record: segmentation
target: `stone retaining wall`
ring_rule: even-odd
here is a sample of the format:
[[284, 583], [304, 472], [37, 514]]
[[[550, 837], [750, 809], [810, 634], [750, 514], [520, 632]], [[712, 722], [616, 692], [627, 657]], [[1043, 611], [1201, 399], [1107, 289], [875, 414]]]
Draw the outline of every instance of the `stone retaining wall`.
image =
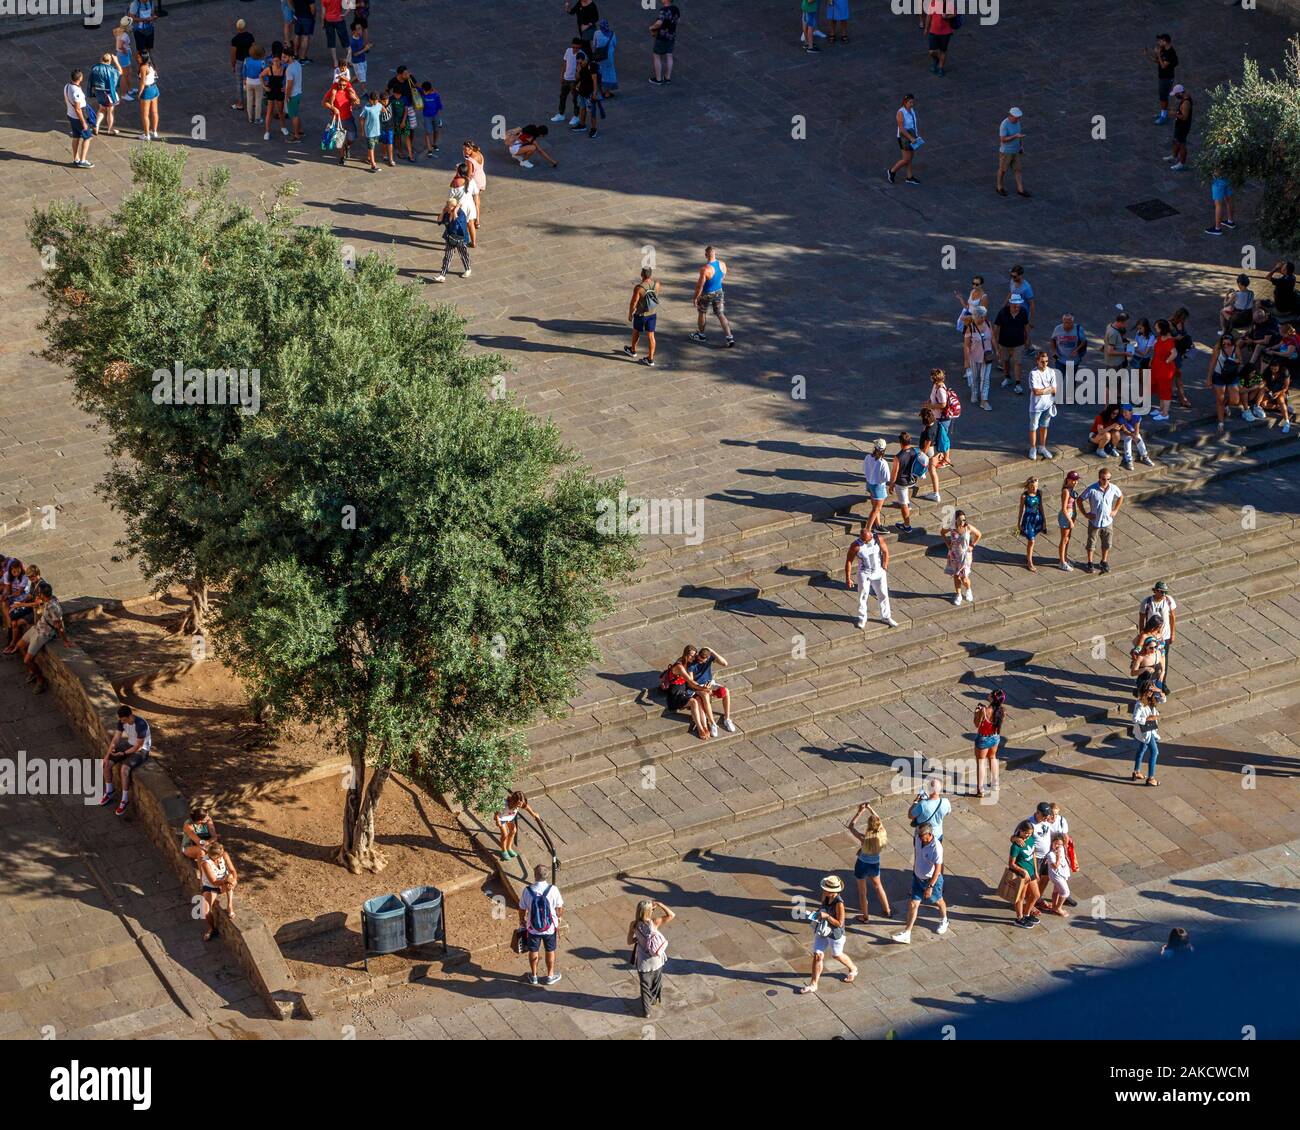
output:
[[[82, 650], [69, 650], [57, 639], [41, 651], [36, 661], [72, 730], [84, 746], [87, 758], [102, 758], [109, 730], [120, 702], [99, 665]], [[231, 920], [219, 906], [217, 910], [218, 935], [273, 1014], [285, 1020], [301, 1008], [303, 998], [265, 921], [245, 901], [236, 920]], [[181, 793], [157, 758], [157, 748], [150, 760], [132, 774], [131, 814], [191, 895], [197, 897], [200, 889], [195, 867], [179, 850], [181, 828], [190, 808], [189, 800]], [[7, 608], [0, 607], [0, 614], [8, 624]]]

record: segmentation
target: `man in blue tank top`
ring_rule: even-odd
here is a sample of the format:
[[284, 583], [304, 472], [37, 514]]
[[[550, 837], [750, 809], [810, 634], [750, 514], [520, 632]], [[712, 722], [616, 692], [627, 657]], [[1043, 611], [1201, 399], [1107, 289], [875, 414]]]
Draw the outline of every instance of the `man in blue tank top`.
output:
[[697, 331], [689, 335], [692, 340], [702, 342], [706, 341], [705, 332], [706, 318], [710, 310], [715, 314], [724, 333], [727, 347], [734, 347], [735, 340], [724, 312], [724, 279], [727, 272], [726, 262], [715, 256], [715, 248], [709, 245], [705, 250], [705, 263], [700, 269], [694, 294], [694, 302], [697, 310], [698, 322]]

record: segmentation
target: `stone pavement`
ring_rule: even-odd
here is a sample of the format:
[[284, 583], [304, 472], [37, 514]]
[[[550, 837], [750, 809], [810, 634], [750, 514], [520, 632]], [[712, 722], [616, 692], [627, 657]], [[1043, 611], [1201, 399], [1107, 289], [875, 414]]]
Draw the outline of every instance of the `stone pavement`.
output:
[[[373, 85], [401, 61], [436, 81], [447, 104], [443, 156], [375, 175], [326, 163], [315, 149], [327, 56], [318, 35], [305, 101], [308, 145], [267, 142], [228, 107], [227, 42], [237, 14], [269, 40], [279, 12], [264, 0], [255, 6], [186, 6], [159, 26], [163, 136], [190, 147], [194, 171], [229, 165], [236, 190], [249, 201], [294, 177], [307, 220], [329, 224], [360, 253], [380, 251], [407, 277], [428, 281], [441, 254], [432, 222], [460, 137], [476, 137], [488, 152], [489, 198], [473, 279], [429, 288], [430, 300], [456, 302], [478, 347], [501, 351], [514, 366], [506, 386], [533, 410], [552, 415], [566, 437], [600, 472], [623, 472], [634, 494], [705, 500], [705, 536], [730, 547], [859, 499], [861, 454], [872, 438], [913, 425], [931, 364], [958, 365], [951, 294], [981, 272], [996, 299], [1010, 263], [1023, 262], [1039, 297], [1039, 341], [1068, 307], [1097, 340], [1117, 301], [1150, 318], [1187, 304], [1201, 342], [1212, 333], [1217, 300], [1253, 238], [1248, 220], [1230, 240], [1204, 238], [1205, 188], [1163, 167], [1167, 133], [1150, 125], [1154, 83], [1136, 48], [1158, 30], [1171, 30], [1202, 113], [1206, 89], [1238, 72], [1243, 44], [1268, 67], [1280, 58], [1284, 24], [1264, 14], [1218, 7], [1171, 14], [1158, 4], [1046, 3], [958, 33], [947, 79], [930, 77], [912, 20], [859, 5], [852, 46], [803, 57], [787, 0], [685, 9], [675, 82], [663, 90], [646, 85], [645, 11], [633, 0], [602, 4], [620, 37], [623, 91], [596, 141], [558, 128], [550, 140], [561, 167], [518, 170], [488, 138], [495, 122], [543, 121], [553, 111], [560, 53], [573, 27], [556, 5], [494, 0], [463, 9], [404, 4], [399, 21], [376, 15]], [[0, 509], [21, 502], [34, 516], [4, 547], [39, 562], [65, 598], [133, 595], [143, 590], [136, 566], [111, 560], [120, 525], [94, 489], [107, 458], [56, 369], [37, 358], [39, 310], [27, 285], [38, 268], [21, 226], [33, 203], [74, 194], [102, 217], [130, 187], [125, 154], [137, 145], [131, 106], [122, 108], [126, 137], [95, 141], [92, 172], [70, 170], [58, 91], [73, 64], [87, 69], [109, 34], [69, 28], [0, 42], [0, 67], [28, 78], [27, 94], [1, 91], [0, 258]], [[777, 908], [848, 854], [844, 838], [800, 845], [810, 823], [753, 840], [704, 866], [642, 885], [684, 902], [664, 1035], [781, 1032], [877, 1031], [915, 1009], [917, 949], [869, 951], [894, 963], [887, 978], [839, 987], [776, 1022], [807, 939]], [[1084, 751], [1025, 770], [1027, 781], [1051, 772], [1053, 794], [1097, 840], [1080, 882], [1133, 902], [1135, 924], [1161, 911], [1157, 897], [1123, 893], [1136, 883], [1176, 895], [1197, 873], [1256, 850], [1243, 801], [1212, 766], [1169, 774], [1158, 797], [1072, 775], [1100, 772], [1098, 754]], [[70, 998], [58, 1030], [117, 1023], [236, 1038], [277, 1031], [242, 1015], [243, 987], [227, 987], [190, 944], [194, 930], [127, 829], [78, 819], [121, 864], [105, 881], [137, 887], [126, 919], [102, 908], [59, 828], [23, 804], [24, 841], [42, 844], [42, 862], [15, 871], [0, 915], [67, 913], [35, 893], [63, 881], [110, 948], [130, 939], [129, 919], [166, 941], [174, 992], [192, 965], [196, 1024], [182, 1008], [141, 1018], [171, 998], [138, 964], [123, 972], [131, 991], [84, 1014]], [[518, 1029], [574, 1035], [641, 1034], [620, 1000], [632, 984], [613, 959], [637, 884], [603, 884], [575, 898], [565, 985], [523, 1005], [509, 960], [477, 980], [457, 974], [439, 994], [419, 985], [362, 1004], [357, 1033], [503, 1035]], [[982, 966], [1017, 947], [1053, 950], [1034, 961], [1109, 960], [1146, 936], [1073, 920], [1006, 940], [1003, 925], [958, 917], [950, 942], [970, 959], [948, 971], [993, 994], [1005, 966]], [[1024, 405], [996, 391], [994, 413], [966, 413], [958, 428], [959, 498], [1002, 467], [1002, 486], [1023, 475]], [[688, 343], [690, 285], [706, 241], [729, 261], [728, 305], [740, 343], [734, 351]], [[664, 282], [659, 369], [631, 369], [621, 356], [627, 295], [648, 247]], [[787, 618], [829, 653], [843, 629], [824, 606], [845, 599], [815, 587], [746, 619], [754, 654], [791, 630]], [[1217, 499], [1184, 493], [1153, 505], [1139, 549], [1156, 562], [1237, 501], [1228, 485]], [[993, 195], [994, 132], [1012, 101], [1026, 108], [1028, 202]], [[922, 188], [889, 187], [880, 172], [894, 156], [892, 112], [904, 90], [915, 90], [927, 146], [917, 159]], [[992, 825], [966, 814], [985, 854], [955, 855], [957, 873], [988, 882], [1009, 821], [1041, 795], [1026, 783], [1014, 814]], [[1265, 620], [1218, 607], [1205, 646], [1225, 655], [1252, 632], [1291, 645]], [[667, 560], [676, 605], [702, 558], [678, 538], [647, 539], [646, 551]], [[1255, 796], [1279, 822], [1274, 847], [1296, 838], [1291, 778], [1278, 776]], [[1162, 849], [1160, 866], [1133, 873], [1130, 811]], [[1027, 591], [1003, 560], [979, 582], [1002, 603]], [[1292, 714], [1269, 715], [1279, 773], [1291, 773]], [[1092, 412], [1063, 408], [1052, 444], [1072, 450]], [[1263, 509], [1292, 520], [1295, 500], [1275, 473]], [[1147, 223], [1125, 206], [1157, 197], [1176, 214]], [[1246, 588], [1261, 558], [1231, 556], [1239, 575], [1212, 582]], [[846, 771], [807, 762], [792, 781], [796, 789]], [[755, 688], [778, 710], [797, 677]], [[57, 729], [57, 721], [22, 704], [3, 716]], [[1295, 885], [1273, 858], [1260, 863], [1278, 889]], [[1192, 370], [1193, 417], [1204, 417], [1208, 397]], [[1265, 459], [1249, 429], [1233, 424], [1234, 442]], [[628, 657], [611, 647], [607, 670], [625, 679]], [[1072, 931], [1068, 947], [1045, 944], [1057, 925]], [[834, 746], [845, 737], [825, 731], [798, 739]], [[1094, 115], [1106, 117], [1107, 140], [1091, 140]], [[1060, 27], [1081, 30], [1062, 59]]]
[[[82, 796], [0, 795], [0, 949], [6, 957], [0, 972], [0, 1035], [14, 1039], [147, 1038], [175, 1035], [265, 1017], [265, 1009], [237, 966], [218, 944], [202, 942], [200, 923], [191, 916], [191, 901], [141, 829], [106, 808], [84, 806]], [[49, 695], [34, 697], [13, 657], [4, 657], [0, 672], [0, 755], [12, 764], [24, 750], [28, 761], [82, 758], [84, 751]]]
[[[848, 797], [835, 817], [785, 831], [774, 842], [709, 854], [659, 873], [637, 874], [570, 896], [558, 966], [564, 978], [554, 989], [529, 988], [519, 980], [525, 959], [509, 954], [357, 1002], [349, 1018], [359, 1038], [700, 1038], [711, 1039], [879, 1037], [908, 1023], [954, 1024], [985, 1000], [1014, 1000], [1109, 965], [1152, 958], [1174, 924], [1198, 936], [1300, 904], [1300, 694], [1202, 714], [1191, 729], [1162, 725], [1161, 788], [1129, 785], [1130, 741], [1063, 755], [1004, 773], [996, 804], [958, 798], [945, 824], [946, 890], [952, 925], [946, 937], [935, 936], [936, 912], [923, 909], [909, 947], [891, 942], [906, 904], [911, 859], [908, 829], [901, 815], [888, 818], [882, 877], [894, 915], [882, 920], [873, 901], [870, 925], [852, 925], [847, 950], [862, 972], [851, 986], [832, 968], [815, 998], [796, 994], [807, 977], [811, 930], [794, 916], [802, 900], [815, 902], [821, 876], [834, 872], [847, 879], [849, 908], [857, 909], [851, 874], [854, 844], [842, 827], [856, 806]], [[1081, 868], [1072, 885], [1080, 906], [1065, 920], [1045, 916], [1038, 930], [1020, 930], [993, 891], [1005, 862], [1010, 829], [1046, 797], [1060, 802], [1078, 846]], [[655, 897], [674, 909], [663, 1011], [648, 1024], [635, 1012], [636, 979], [626, 966], [624, 939], [635, 900]], [[1244, 766], [1253, 766], [1256, 788], [1243, 788]]]
[[[295, 177], [307, 220], [328, 223], [360, 253], [380, 251], [411, 279], [429, 280], [441, 250], [431, 223], [459, 139], [474, 136], [488, 149], [486, 222], [473, 280], [430, 289], [430, 300], [456, 302], [477, 345], [503, 352], [515, 367], [507, 386], [535, 410], [553, 415], [566, 437], [602, 472], [624, 472], [634, 493], [705, 500], [707, 529], [743, 531], [772, 513], [822, 513], [857, 490], [860, 453], [872, 437], [913, 425], [931, 363], [957, 365], [951, 292], [982, 272], [996, 299], [1011, 262], [1022, 261], [1040, 299], [1040, 338], [1069, 306], [1096, 340], [1118, 300], [1153, 318], [1186, 303], [1201, 340], [1212, 330], [1214, 305], [1253, 237], [1247, 221], [1230, 241], [1204, 238], [1205, 189], [1163, 167], [1166, 132], [1150, 125], [1153, 79], [1136, 48], [1159, 28], [1172, 30], [1184, 63], [1180, 75], [1197, 94], [1238, 70], [1244, 40], [1266, 66], [1279, 60], [1285, 25], [1272, 15], [1215, 7], [1171, 14], [1154, 5], [1048, 2], [1026, 12], [1007, 4], [996, 27], [969, 24], [956, 36], [948, 78], [931, 77], [913, 20], [861, 5], [853, 44], [801, 55], [786, 0], [685, 9], [674, 84], [666, 89], [647, 85], [646, 13], [636, 0], [610, 0], [602, 7], [620, 36], [621, 91], [597, 140], [558, 127], [550, 140], [560, 168], [517, 169], [490, 138], [494, 122], [544, 121], [554, 109], [559, 59], [573, 27], [558, 5], [492, 0], [462, 10], [403, 4], [399, 23], [376, 14], [371, 74], [381, 82], [400, 61], [437, 82], [446, 103], [443, 157], [371, 176], [355, 164], [340, 171], [316, 151], [325, 66], [308, 66], [304, 146], [267, 142], [228, 108], [227, 43], [236, 14], [267, 40], [279, 30], [278, 10], [267, 0], [256, 5], [182, 7], [158, 29], [164, 139], [190, 147], [195, 171], [227, 164], [237, 191], [250, 200]], [[87, 431], [56, 371], [35, 358], [38, 309], [26, 285], [38, 268], [20, 224], [34, 203], [74, 194], [102, 217], [128, 188], [127, 152], [138, 145], [131, 107], [123, 107], [124, 137], [94, 142], [94, 171], [70, 170], [59, 90], [71, 65], [88, 66], [109, 36], [76, 28], [0, 41], [0, 67], [29, 77], [21, 104], [13, 88], [0, 95], [4, 226], [0, 358], [9, 394], [0, 403], [0, 484], [26, 505], [58, 507], [55, 530], [34, 522], [12, 548], [37, 558], [65, 595], [128, 595], [142, 587], [133, 566], [109, 560], [119, 526], [92, 489], [104, 467], [101, 439]], [[741, 345], [734, 351], [688, 343], [690, 288], [704, 243], [714, 242], [732, 268], [727, 297]], [[634, 369], [621, 354], [627, 296], [648, 246], [665, 285], [659, 369]], [[967, 413], [957, 435], [968, 466], [1019, 455], [1025, 406], [998, 394], [995, 413]], [[1028, 202], [992, 193], [995, 128], [1012, 101], [1026, 108]], [[914, 89], [928, 145], [917, 161], [921, 189], [886, 185], [880, 171], [894, 155], [892, 113], [903, 90]], [[1064, 66], [1043, 68], [1060, 26], [1085, 27]], [[1170, 201], [1179, 215], [1148, 224], [1125, 207], [1156, 196]], [[1057, 424], [1079, 438], [1090, 411], [1074, 407]], [[1107, 118], [1107, 140], [1089, 139], [1095, 114]], [[805, 398], [792, 397], [793, 377], [806, 378]], [[1129, 44], [1117, 66], [1109, 44]]]

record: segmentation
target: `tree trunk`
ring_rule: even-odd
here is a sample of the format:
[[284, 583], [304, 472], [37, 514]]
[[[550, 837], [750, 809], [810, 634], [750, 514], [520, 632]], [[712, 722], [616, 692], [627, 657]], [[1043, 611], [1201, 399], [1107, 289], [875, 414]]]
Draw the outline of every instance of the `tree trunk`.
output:
[[336, 859], [354, 875], [364, 872], [377, 873], [387, 867], [387, 859], [375, 842], [375, 815], [390, 769], [385, 764], [376, 768], [363, 790], [362, 785], [365, 780], [365, 745], [361, 743], [352, 747], [352, 786], [346, 792], [343, 817], [343, 840]]
[[[181, 620], [178, 635], [205, 637], [205, 629], [209, 605], [209, 589], [206, 583], [194, 582], [187, 585], [187, 590], [190, 600], [190, 608]], [[206, 645], [193, 648], [195, 661], [201, 661], [206, 655]]]

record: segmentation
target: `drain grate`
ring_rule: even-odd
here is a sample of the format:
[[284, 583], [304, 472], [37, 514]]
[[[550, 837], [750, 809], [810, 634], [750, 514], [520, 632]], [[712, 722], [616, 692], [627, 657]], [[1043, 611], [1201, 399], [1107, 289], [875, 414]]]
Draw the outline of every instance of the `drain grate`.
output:
[[1153, 198], [1128, 205], [1127, 209], [1146, 221], [1152, 221], [1179, 214], [1178, 210], [1161, 200]]

